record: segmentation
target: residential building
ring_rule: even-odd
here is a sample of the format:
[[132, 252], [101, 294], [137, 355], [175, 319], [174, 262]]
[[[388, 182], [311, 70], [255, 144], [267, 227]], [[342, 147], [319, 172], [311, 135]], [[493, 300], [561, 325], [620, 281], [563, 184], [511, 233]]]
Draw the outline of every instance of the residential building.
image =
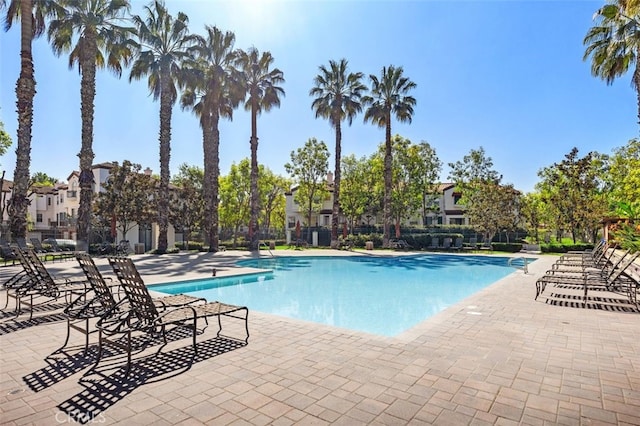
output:
[[[464, 212], [464, 206], [459, 204], [462, 194], [458, 191], [453, 183], [440, 183], [437, 192], [429, 202], [429, 211], [423, 219], [421, 212], [416, 212], [409, 218], [403, 221], [402, 226], [425, 226], [448, 225], [469, 225], [469, 219]], [[320, 209], [312, 214], [310, 224], [305, 209], [295, 202], [295, 194], [298, 188], [293, 186], [290, 191], [285, 193], [286, 203], [287, 231], [291, 236], [299, 222], [300, 226], [325, 227], [330, 227], [333, 201], [333, 174], [328, 172], [327, 181], [328, 197], [323, 201]], [[360, 218], [359, 225], [382, 225], [382, 212], [374, 216], [367, 213]], [[340, 223], [344, 222], [344, 218], [340, 218]]]
[[[77, 236], [77, 231], [76, 227], [80, 196], [79, 171], [73, 171], [67, 178], [67, 182], [59, 182], [52, 186], [35, 186], [31, 188], [29, 195], [28, 220], [30, 224], [27, 238], [35, 237], [40, 239], [51, 238], [70, 239], [75, 240]], [[115, 228], [116, 235], [112, 236], [107, 234], [113, 233], [113, 229], [105, 235], [97, 232], [92, 233], [94, 241], [111, 237], [112, 241], [129, 240], [132, 249], [148, 251], [157, 248], [157, 241], [159, 232], [158, 225], [154, 223], [150, 225], [135, 225], [124, 235]], [[113, 163], [106, 162], [93, 165], [92, 169], [94, 181], [94, 197], [103, 190], [102, 186], [108, 179]], [[8, 201], [11, 197], [11, 192], [13, 185], [12, 181], [5, 180], [2, 189], [2, 234], [6, 233], [8, 229]], [[175, 244], [175, 233], [173, 227], [169, 225], [168, 236], [168, 242], [169, 248]], [[147, 168], [144, 173], [151, 174], [151, 169]]]

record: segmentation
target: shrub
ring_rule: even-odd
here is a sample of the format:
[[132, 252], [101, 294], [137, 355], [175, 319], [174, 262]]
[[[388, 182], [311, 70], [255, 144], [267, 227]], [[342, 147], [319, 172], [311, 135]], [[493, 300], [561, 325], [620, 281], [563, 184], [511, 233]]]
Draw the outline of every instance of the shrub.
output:
[[551, 243], [548, 244], [541, 244], [541, 251], [544, 253], [565, 253], [569, 251], [581, 251], [593, 249], [594, 245], [590, 243], [565, 244]]
[[496, 251], [509, 252], [513, 253], [518, 252], [522, 250], [522, 244], [520, 243], [492, 243], [492, 248]]

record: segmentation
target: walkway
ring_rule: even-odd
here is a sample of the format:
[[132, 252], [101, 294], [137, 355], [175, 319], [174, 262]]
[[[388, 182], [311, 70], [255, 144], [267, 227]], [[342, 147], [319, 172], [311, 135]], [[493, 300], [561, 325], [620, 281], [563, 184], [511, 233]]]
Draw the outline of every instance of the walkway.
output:
[[[24, 314], [16, 320], [0, 316], [0, 423], [12, 425], [31, 424], [51, 425], [79, 420], [103, 424], [319, 425], [328, 424], [420, 425], [601, 424], [640, 424], [640, 314], [556, 306], [533, 300], [536, 276], [547, 270], [555, 258], [544, 255], [530, 266], [528, 276], [518, 271], [395, 338], [386, 338], [255, 312], [250, 313], [251, 337], [247, 346], [216, 337], [211, 329], [198, 336], [199, 354], [194, 358], [188, 340], [176, 337], [156, 356], [160, 344], [153, 342], [135, 355], [131, 375], [124, 376], [123, 357], [109, 357], [90, 373], [91, 358], [82, 357], [80, 335], [71, 335], [75, 346], [65, 353], [53, 353], [63, 342], [66, 326], [59, 311], [41, 311], [30, 322]], [[219, 275], [236, 273], [233, 262], [247, 253], [228, 251], [224, 253], [133, 257], [148, 283], [209, 276], [215, 266]], [[47, 265], [57, 273], [78, 270], [72, 261]], [[314, 254], [313, 250], [277, 252], [277, 254]], [[0, 274], [7, 274], [10, 268], [1, 268]]]

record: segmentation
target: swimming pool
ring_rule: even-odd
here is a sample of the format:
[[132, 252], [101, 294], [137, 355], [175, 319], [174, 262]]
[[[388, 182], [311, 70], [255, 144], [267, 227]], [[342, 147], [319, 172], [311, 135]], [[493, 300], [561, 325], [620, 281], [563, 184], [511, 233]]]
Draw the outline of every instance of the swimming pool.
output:
[[271, 272], [246, 275], [235, 278], [215, 278], [184, 283], [155, 285], [149, 287], [153, 290], [172, 294], [184, 293], [248, 307], [253, 310], [386, 336], [395, 336], [470, 295], [513, 272], [514, 268], [508, 266], [508, 257], [480, 256], [461, 256], [441, 254], [423, 254], [395, 257], [361, 256], [337, 257], [280, 257], [245, 260], [238, 262], [239, 266], [265, 269]]

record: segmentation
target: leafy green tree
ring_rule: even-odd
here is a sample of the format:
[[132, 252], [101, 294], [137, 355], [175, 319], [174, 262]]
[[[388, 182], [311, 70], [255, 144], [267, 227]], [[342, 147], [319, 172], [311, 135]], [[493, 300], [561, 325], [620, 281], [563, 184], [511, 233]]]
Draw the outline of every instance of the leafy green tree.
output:
[[285, 213], [286, 203], [285, 192], [289, 190], [291, 186], [291, 181], [284, 177], [275, 174], [269, 169], [260, 164], [259, 169], [259, 188], [262, 210], [262, 228], [268, 231], [270, 231], [274, 222], [279, 230], [283, 232], [286, 217]]
[[0, 120], [0, 156], [4, 155], [7, 151], [10, 146], [11, 146], [12, 142], [10, 135], [5, 131], [4, 127], [4, 123]]
[[449, 176], [456, 185], [457, 189], [463, 193], [460, 201], [465, 207], [465, 213], [469, 218], [474, 228], [483, 235], [484, 241], [490, 241], [500, 229], [503, 222], [503, 216], [507, 214], [515, 214], [510, 206], [502, 207], [506, 196], [513, 192], [513, 187], [501, 185], [501, 177], [497, 171], [493, 170], [493, 160], [485, 154], [484, 148], [481, 147], [477, 150], [472, 149], [469, 154], [464, 156], [462, 161], [448, 164], [451, 170]]
[[[393, 159], [392, 168], [393, 172], [391, 202], [391, 213], [392, 217], [395, 221], [396, 238], [400, 236], [400, 227], [403, 219], [408, 219], [416, 211], [420, 208], [421, 202], [422, 189], [420, 180], [422, 171], [420, 153], [416, 146], [412, 144], [410, 140], [403, 138], [397, 134], [392, 140], [392, 153]], [[379, 154], [382, 158], [384, 155], [385, 145], [379, 146]]]
[[51, 187], [55, 185], [57, 183], [58, 179], [54, 177], [48, 176], [46, 173], [42, 172], [37, 172], [32, 175], [31, 180], [31, 185], [51, 186]]
[[88, 240], [94, 185], [92, 166], [94, 158], [93, 143], [94, 102], [96, 90], [96, 70], [106, 67], [120, 78], [123, 65], [127, 66], [132, 55], [129, 36], [134, 29], [123, 26], [130, 6], [128, 0], [60, 0], [60, 4], [65, 8], [63, 14], [49, 23], [48, 36], [54, 52], [57, 56], [69, 51], [69, 67], [73, 68], [77, 63], [81, 78], [81, 118], [82, 122], [81, 137], [79, 187], [80, 185], [80, 200], [77, 227], [77, 239], [85, 244]]
[[204, 170], [204, 186], [205, 212], [204, 226], [206, 239], [209, 245], [209, 251], [214, 252], [218, 250], [219, 240], [219, 148], [220, 142], [219, 123], [220, 117], [232, 119], [234, 110], [245, 97], [245, 93], [240, 73], [235, 67], [238, 52], [234, 50], [235, 36], [232, 32], [223, 32], [216, 27], [206, 26], [206, 37], [197, 36], [195, 46], [190, 50], [195, 56], [194, 60], [185, 62], [187, 74], [185, 81], [186, 86], [181, 99], [182, 108], [191, 108], [199, 119], [203, 134]]
[[323, 141], [319, 141], [315, 138], [310, 138], [303, 147], [291, 152], [290, 157], [291, 161], [285, 164], [285, 169], [291, 176], [298, 186], [294, 199], [297, 204], [304, 207], [307, 219], [307, 241], [310, 237], [310, 227], [313, 213], [318, 211], [322, 202], [328, 195], [328, 191], [326, 183], [326, 177], [328, 170], [328, 161], [330, 154], [326, 145]]
[[258, 145], [257, 128], [257, 116], [263, 111], [268, 111], [273, 107], [280, 107], [280, 96], [284, 96], [284, 91], [279, 85], [285, 82], [282, 71], [276, 68], [271, 68], [274, 60], [270, 52], [263, 52], [261, 56], [259, 51], [252, 47], [246, 51], [239, 51], [237, 61], [242, 73], [242, 79], [248, 95], [244, 109], [251, 112], [251, 137], [250, 141], [251, 157], [251, 187], [249, 233], [249, 249], [253, 251], [258, 250], [260, 237], [259, 226], [260, 202], [260, 196], [258, 184], [258, 178], [259, 172], [257, 156]]
[[5, 30], [9, 30], [14, 22], [20, 21], [21, 41], [20, 54], [21, 64], [20, 73], [16, 85], [17, 108], [18, 118], [16, 158], [13, 181], [12, 196], [9, 202], [9, 215], [10, 229], [14, 238], [27, 236], [27, 213], [29, 202], [28, 195], [30, 180], [30, 159], [33, 117], [33, 102], [36, 91], [36, 85], [32, 49], [32, 41], [44, 33], [46, 17], [57, 11], [55, 3], [47, 0], [33, 2], [32, 0], [11, 0], [7, 3], [3, 1], [2, 6], [8, 5], [5, 20]]
[[427, 141], [421, 141], [419, 144], [411, 146], [411, 150], [416, 151], [411, 154], [416, 160], [414, 164], [415, 169], [414, 173], [415, 184], [418, 186], [421, 193], [421, 205], [423, 225], [426, 225], [426, 217], [428, 212], [431, 211], [435, 200], [439, 197], [438, 190], [439, 177], [442, 169], [442, 163], [438, 158], [435, 150]]
[[350, 126], [354, 117], [362, 111], [362, 95], [367, 89], [362, 80], [364, 74], [360, 72], [352, 73], [348, 72], [348, 62], [345, 58], [339, 61], [329, 60], [329, 69], [322, 64], [319, 68], [320, 72], [314, 79], [314, 86], [310, 91], [310, 96], [314, 97], [311, 108], [315, 110], [316, 118], [321, 117], [329, 120], [330, 125], [335, 129], [335, 163], [333, 197], [331, 236], [331, 247], [335, 249], [338, 245], [338, 225], [340, 212], [341, 172], [341, 148], [342, 136], [341, 123], [346, 120]]
[[172, 197], [170, 205], [169, 216], [170, 221], [174, 226], [182, 229], [185, 242], [185, 248], [189, 248], [189, 242], [194, 231], [201, 229], [204, 215], [204, 206], [203, 189], [204, 173], [202, 168], [195, 166], [190, 166], [184, 163], [179, 166], [179, 172], [173, 177], [172, 182], [175, 188], [170, 193]]
[[238, 164], [233, 163], [227, 176], [221, 177], [220, 192], [220, 217], [222, 225], [231, 229], [233, 240], [233, 249], [237, 246], [238, 233], [241, 226], [248, 223], [250, 219], [250, 185], [250, 164], [249, 160], [245, 158]]
[[389, 247], [389, 234], [391, 214], [392, 168], [392, 157], [391, 124], [392, 116], [401, 122], [411, 122], [416, 100], [407, 94], [417, 86], [408, 78], [403, 76], [403, 68], [391, 65], [383, 68], [380, 78], [374, 75], [370, 75], [371, 85], [371, 95], [364, 96], [362, 100], [363, 104], [368, 106], [365, 112], [364, 121], [369, 121], [385, 129], [384, 183], [383, 218], [384, 227], [383, 240], [383, 247]]
[[139, 41], [136, 47], [136, 57], [133, 63], [129, 80], [140, 79], [147, 75], [148, 87], [155, 100], [160, 100], [159, 120], [160, 124], [159, 140], [160, 146], [160, 187], [158, 193], [158, 223], [159, 227], [158, 242], [158, 253], [166, 252], [167, 246], [167, 235], [169, 219], [169, 199], [171, 126], [172, 110], [178, 96], [177, 83], [181, 77], [182, 71], [181, 64], [189, 55], [187, 50], [193, 39], [188, 33], [188, 17], [180, 11], [176, 18], [170, 15], [163, 1], [156, 0], [149, 5], [145, 6], [146, 18], [144, 19], [137, 15], [132, 18], [137, 30], [137, 34]]
[[542, 197], [539, 192], [526, 193], [521, 197], [520, 214], [528, 230], [528, 234], [533, 236], [536, 243], [540, 243], [539, 230], [543, 221], [544, 209]]
[[640, 139], [635, 138], [628, 141], [626, 146], [616, 149], [613, 154], [609, 159], [609, 172], [607, 176], [608, 183], [611, 196], [614, 201], [624, 201], [633, 204], [640, 204]]
[[600, 221], [607, 212], [608, 208], [604, 192], [603, 169], [605, 164], [601, 155], [591, 152], [581, 158], [578, 155], [578, 148], [573, 148], [563, 161], [542, 169], [538, 174], [542, 181], [537, 185], [547, 197], [544, 202], [554, 205], [558, 213], [559, 225], [571, 232], [572, 238], [575, 244], [579, 237], [593, 241], [596, 237]]
[[449, 177], [456, 183], [462, 186], [472, 184], [479, 181], [500, 181], [501, 177], [497, 171], [493, 170], [493, 162], [492, 158], [487, 156], [483, 146], [476, 150], [472, 149], [469, 154], [464, 156], [462, 161], [458, 161], [454, 163], [447, 164], [451, 169]]
[[114, 163], [114, 167], [110, 171], [109, 179], [102, 186], [103, 190], [98, 195], [95, 205], [96, 214], [104, 218], [109, 218], [116, 221], [116, 225], [124, 239], [129, 230], [137, 224], [147, 224], [153, 221], [156, 204], [155, 200], [156, 192], [155, 180], [151, 176], [141, 172], [140, 164], [132, 163], [125, 159], [122, 164]]
[[358, 219], [363, 216], [366, 211], [373, 193], [372, 189], [368, 184], [367, 178], [370, 173], [369, 160], [365, 157], [358, 159], [352, 154], [344, 157], [342, 163], [342, 184], [341, 209], [349, 221], [351, 230], [355, 226]]
[[637, 3], [626, 0], [608, 0], [607, 4], [597, 10], [594, 16], [596, 23], [587, 33], [582, 43], [587, 46], [583, 59], [586, 60], [591, 59], [591, 70], [593, 75], [602, 78], [609, 86], [617, 78], [627, 73], [631, 67], [633, 73], [631, 80], [636, 93], [638, 106], [638, 118], [640, 123], [640, 65], [639, 61], [640, 53], [640, 9]]

